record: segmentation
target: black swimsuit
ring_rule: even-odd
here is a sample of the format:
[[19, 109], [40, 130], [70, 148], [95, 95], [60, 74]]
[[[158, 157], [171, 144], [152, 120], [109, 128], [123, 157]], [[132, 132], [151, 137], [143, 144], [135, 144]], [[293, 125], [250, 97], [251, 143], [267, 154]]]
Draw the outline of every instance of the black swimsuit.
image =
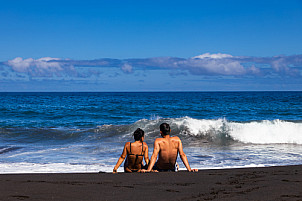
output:
[[134, 164], [136, 164], [137, 160], [139, 156], [144, 156], [143, 153], [143, 141], [142, 144], [142, 150], [141, 154], [132, 154], [131, 151], [131, 141], [130, 144], [130, 153], [127, 154], [127, 156], [126, 160], [124, 164], [124, 171], [126, 172], [125, 168], [126, 169], [128, 169], [132, 171], [133, 172], [135, 172], [139, 170], [137, 169], [132, 169], [128, 167], [128, 158], [130, 155], [134, 155], [136, 156]]
[[174, 169], [162, 169], [158, 168], [157, 163], [158, 162], [156, 162], [153, 167], [153, 168], [151, 169], [156, 170], [160, 172], [175, 172], [176, 170], [176, 165]]

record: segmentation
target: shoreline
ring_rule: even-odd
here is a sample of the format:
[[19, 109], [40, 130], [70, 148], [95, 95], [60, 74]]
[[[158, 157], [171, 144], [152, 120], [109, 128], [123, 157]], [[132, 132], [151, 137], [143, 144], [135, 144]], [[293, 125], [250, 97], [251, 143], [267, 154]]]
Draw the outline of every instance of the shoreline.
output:
[[74, 200], [182, 200], [302, 200], [302, 165], [293, 165], [291, 166], [257, 167], [247, 168], [217, 169], [201, 169], [198, 173], [194, 173], [183, 171], [176, 172], [146, 173], [119, 173], [115, 174], [109, 173], [42, 173], [20, 174], [0, 174], [0, 200]]

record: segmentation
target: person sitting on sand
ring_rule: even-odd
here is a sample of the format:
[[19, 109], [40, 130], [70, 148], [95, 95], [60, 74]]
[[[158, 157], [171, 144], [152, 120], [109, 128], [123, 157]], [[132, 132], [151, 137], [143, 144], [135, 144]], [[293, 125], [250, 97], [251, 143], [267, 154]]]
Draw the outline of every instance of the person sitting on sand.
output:
[[118, 161], [113, 170], [113, 174], [117, 172], [117, 170], [124, 160], [126, 157], [126, 160], [124, 164], [124, 171], [127, 172], [140, 172], [143, 166], [142, 161], [143, 163], [143, 158], [145, 159], [146, 165], [147, 166], [149, 162], [148, 151], [148, 147], [146, 143], [144, 141], [144, 131], [139, 128], [133, 133], [135, 142], [134, 143], [128, 142], [126, 142], [122, 153]]
[[[142, 170], [141, 172], [160, 171], [158, 172], [165, 171], [171, 171], [175, 172], [175, 168], [176, 160], [179, 152], [180, 157], [188, 171], [192, 172], [196, 172], [199, 170], [197, 169], [191, 169], [189, 163], [185, 154], [183, 150], [182, 143], [179, 137], [175, 136], [170, 138], [170, 134], [171, 130], [169, 124], [163, 122], [160, 126], [160, 133], [162, 137], [163, 138], [157, 138], [154, 143], [154, 149], [149, 166], [147, 170]], [[158, 159], [156, 163], [156, 161], [158, 155]]]

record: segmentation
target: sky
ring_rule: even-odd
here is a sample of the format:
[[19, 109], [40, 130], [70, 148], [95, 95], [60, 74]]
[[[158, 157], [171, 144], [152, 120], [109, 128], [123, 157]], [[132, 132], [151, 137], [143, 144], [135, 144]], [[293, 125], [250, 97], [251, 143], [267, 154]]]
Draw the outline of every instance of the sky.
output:
[[88, 0], [84, 1], [52, 0], [20, 0], [8, 1], [0, 0], [0, 92], [52, 92], [75, 91], [95, 92], [122, 91], [298, 91], [302, 91], [302, 0], [279, 1], [259, 0], [218, 0], [206, 1], [200, 0], [172, 1], [158, 0], [146, 1], [120, 1]]

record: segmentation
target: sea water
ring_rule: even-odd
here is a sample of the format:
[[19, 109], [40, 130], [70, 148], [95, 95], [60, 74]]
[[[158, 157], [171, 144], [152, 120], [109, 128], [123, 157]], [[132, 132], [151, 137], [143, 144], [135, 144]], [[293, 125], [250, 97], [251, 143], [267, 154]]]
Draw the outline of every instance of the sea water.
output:
[[[70, 172], [111, 172], [122, 152], [125, 142], [133, 140], [133, 132], [138, 128], [145, 130], [145, 140], [149, 147], [149, 158], [152, 154], [154, 140], [159, 137], [159, 125], [164, 122], [170, 123], [172, 134], [180, 137], [191, 167], [201, 169], [243, 167], [254, 167], [302, 164], [302, 92], [168, 92], [128, 93], [0, 93], [0, 173]], [[181, 169], [185, 168], [180, 159], [177, 159]], [[122, 166], [118, 171], [123, 171]]]

